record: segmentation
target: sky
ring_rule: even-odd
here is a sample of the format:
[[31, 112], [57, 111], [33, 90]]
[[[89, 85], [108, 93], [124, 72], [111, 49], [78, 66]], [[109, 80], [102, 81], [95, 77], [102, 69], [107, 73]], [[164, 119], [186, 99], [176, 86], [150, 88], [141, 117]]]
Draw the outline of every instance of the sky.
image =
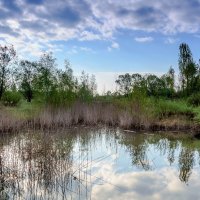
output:
[[89, 73], [95, 74], [97, 81], [99, 91], [101, 91], [115, 88], [114, 79], [120, 74], [128, 72], [150, 73], [161, 74], [166, 72], [172, 65], [178, 74], [178, 61], [179, 47], [180, 43], [184, 42], [188, 44], [192, 51], [194, 59], [198, 62], [200, 55], [200, 0], [122, 0], [18, 0], [0, 0], [0, 44], [13, 44], [21, 58], [38, 59], [42, 52], [47, 51], [52, 51], [57, 59], [58, 64], [62, 69], [65, 58], [70, 61], [75, 74], [79, 74], [83, 70]]

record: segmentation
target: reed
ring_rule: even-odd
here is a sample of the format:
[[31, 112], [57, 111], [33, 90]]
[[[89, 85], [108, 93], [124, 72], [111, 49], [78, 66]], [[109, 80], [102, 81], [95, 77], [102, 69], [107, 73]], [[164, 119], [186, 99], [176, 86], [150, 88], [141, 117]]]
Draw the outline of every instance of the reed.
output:
[[139, 111], [129, 107], [124, 108], [120, 108], [117, 104], [92, 102], [94, 103], [82, 103], [78, 102], [68, 108], [57, 108], [47, 107], [43, 110], [42, 110], [40, 114], [37, 118], [36, 123], [41, 127], [51, 128], [54, 127], [54, 128], [59, 126], [66, 127], [80, 124], [87, 125], [97, 125], [99, 124], [111, 126], [119, 126], [125, 128], [130, 128], [136, 126], [140, 127], [144, 125], [145, 119], [147, 122], [148, 116], [147, 118], [148, 113], [145, 115]]
[[23, 127], [24, 127], [26, 123], [25, 122], [25, 121], [18, 119], [11, 115], [12, 114], [3, 109], [1, 109], [0, 112], [0, 133], [14, 132], [18, 131]]
[[[192, 125], [191, 121], [186, 124], [181, 120], [176, 120], [176, 123], [166, 123], [166, 119], [168, 122], [171, 118], [173, 113], [170, 111], [171, 115], [169, 116], [162, 113], [166, 113], [163, 109], [160, 109], [160, 105], [161, 104], [157, 103], [157, 109], [152, 102], [148, 102], [144, 104], [135, 101], [125, 102], [96, 102], [94, 101], [89, 103], [81, 102], [76, 102], [69, 106], [49, 106], [41, 107], [41, 110], [37, 114], [29, 115], [29, 117], [17, 117], [21, 115], [16, 115], [16, 116], [4, 109], [1, 109], [0, 114], [0, 132], [7, 132], [18, 131], [23, 128], [44, 129], [55, 129], [61, 127], [70, 127], [79, 125], [92, 126], [102, 125], [111, 126], [117, 126], [123, 128], [130, 129], [157, 130], [170, 129], [174, 129], [178, 130], [184, 127], [188, 127], [188, 123], [191, 124], [189, 128], [193, 126]], [[174, 105], [173, 103], [169, 104], [168, 102], [168, 109], [166, 112], [169, 113], [170, 108], [173, 112]], [[181, 116], [174, 115], [175, 118], [181, 119]], [[184, 114], [183, 109], [179, 113]], [[182, 115], [186, 118], [188, 116]], [[186, 110], [187, 114], [189, 112]], [[188, 121], [188, 119], [184, 120]]]

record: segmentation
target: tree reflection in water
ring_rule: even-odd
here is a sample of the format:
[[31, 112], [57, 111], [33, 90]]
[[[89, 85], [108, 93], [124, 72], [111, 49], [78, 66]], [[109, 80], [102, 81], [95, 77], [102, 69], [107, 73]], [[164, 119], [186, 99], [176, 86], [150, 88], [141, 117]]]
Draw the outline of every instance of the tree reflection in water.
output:
[[159, 134], [151, 135], [140, 133], [141, 134], [128, 133], [124, 134], [123, 131], [106, 129], [93, 130], [82, 127], [81, 129], [58, 130], [53, 132], [42, 132], [30, 131], [27, 133], [9, 136], [1, 136], [0, 149], [0, 199], [91, 199], [91, 195], [92, 187], [96, 184], [102, 184], [106, 183], [115, 184], [94, 175], [98, 167], [101, 171], [101, 163], [104, 161], [110, 164], [114, 163], [112, 156], [113, 154], [118, 155], [118, 151], [124, 151], [125, 155], [129, 155], [128, 159], [131, 159], [132, 166], [141, 170], [150, 171], [155, 170], [159, 167], [157, 157], [166, 158], [168, 162], [167, 166], [177, 166], [179, 170], [179, 175], [180, 181], [187, 183], [195, 165], [196, 153], [200, 156], [199, 142], [185, 135], [181, 135], [175, 139], [171, 134], [167, 135]]
[[[163, 156], [167, 155], [167, 158], [170, 166], [176, 161], [178, 162], [179, 172], [179, 176], [180, 180], [186, 183], [188, 182], [194, 165], [195, 159], [194, 155], [196, 151], [200, 152], [198, 149], [200, 148], [199, 143], [193, 139], [189, 136], [182, 133], [178, 138], [171, 135], [162, 135], [164, 134], [151, 135], [145, 134], [145, 137], [143, 134], [137, 135], [130, 134], [129, 136], [125, 135], [123, 138], [123, 144], [126, 145], [131, 156], [133, 165], [139, 166], [145, 170], [151, 170], [156, 168], [154, 161], [148, 158], [149, 153], [149, 149], [153, 146], [155, 152], [156, 150]], [[176, 151], [180, 149], [179, 155], [176, 160], [175, 155]]]

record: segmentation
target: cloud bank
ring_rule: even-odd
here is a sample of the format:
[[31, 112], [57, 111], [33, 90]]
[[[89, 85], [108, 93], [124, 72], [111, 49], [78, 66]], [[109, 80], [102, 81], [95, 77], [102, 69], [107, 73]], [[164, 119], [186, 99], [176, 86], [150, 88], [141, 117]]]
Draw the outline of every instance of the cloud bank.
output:
[[[90, 0], [5, 0], [0, 0], [0, 43], [12, 43], [25, 52], [31, 52], [37, 54], [38, 50], [55, 48], [59, 50], [61, 47], [54, 44], [59, 41], [67, 41], [73, 39], [82, 41], [103, 40], [108, 40], [114, 45], [116, 33], [122, 32], [127, 30], [132, 31], [143, 31], [147, 33], [157, 32], [166, 35], [174, 35], [178, 33], [191, 33], [198, 34], [200, 30], [200, 0], [180, 0], [176, 1], [170, 0], [169, 1], [161, 0], [148, 1], [142, 0], [125, 0], [123, 1], [109, 0], [102, 1], [98, 0], [94, 1]], [[137, 38], [138, 41], [149, 41], [152, 37], [147, 37], [145, 38]], [[115, 44], [112, 48], [118, 48]]]

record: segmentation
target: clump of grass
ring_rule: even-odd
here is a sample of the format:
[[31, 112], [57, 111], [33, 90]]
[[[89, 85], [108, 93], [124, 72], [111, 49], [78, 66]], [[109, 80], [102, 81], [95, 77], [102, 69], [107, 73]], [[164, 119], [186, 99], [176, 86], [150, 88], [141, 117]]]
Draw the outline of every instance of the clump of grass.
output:
[[174, 101], [172, 100], [166, 100], [160, 99], [155, 101], [154, 110], [155, 115], [159, 117], [159, 118], [163, 118], [168, 117], [174, 115], [178, 116], [182, 115], [185, 116], [192, 117], [194, 116], [194, 112], [192, 107], [187, 105], [187, 103], [183, 101], [179, 100]]
[[197, 107], [193, 109], [195, 114], [194, 119], [194, 120], [196, 123], [200, 123], [200, 107]]

